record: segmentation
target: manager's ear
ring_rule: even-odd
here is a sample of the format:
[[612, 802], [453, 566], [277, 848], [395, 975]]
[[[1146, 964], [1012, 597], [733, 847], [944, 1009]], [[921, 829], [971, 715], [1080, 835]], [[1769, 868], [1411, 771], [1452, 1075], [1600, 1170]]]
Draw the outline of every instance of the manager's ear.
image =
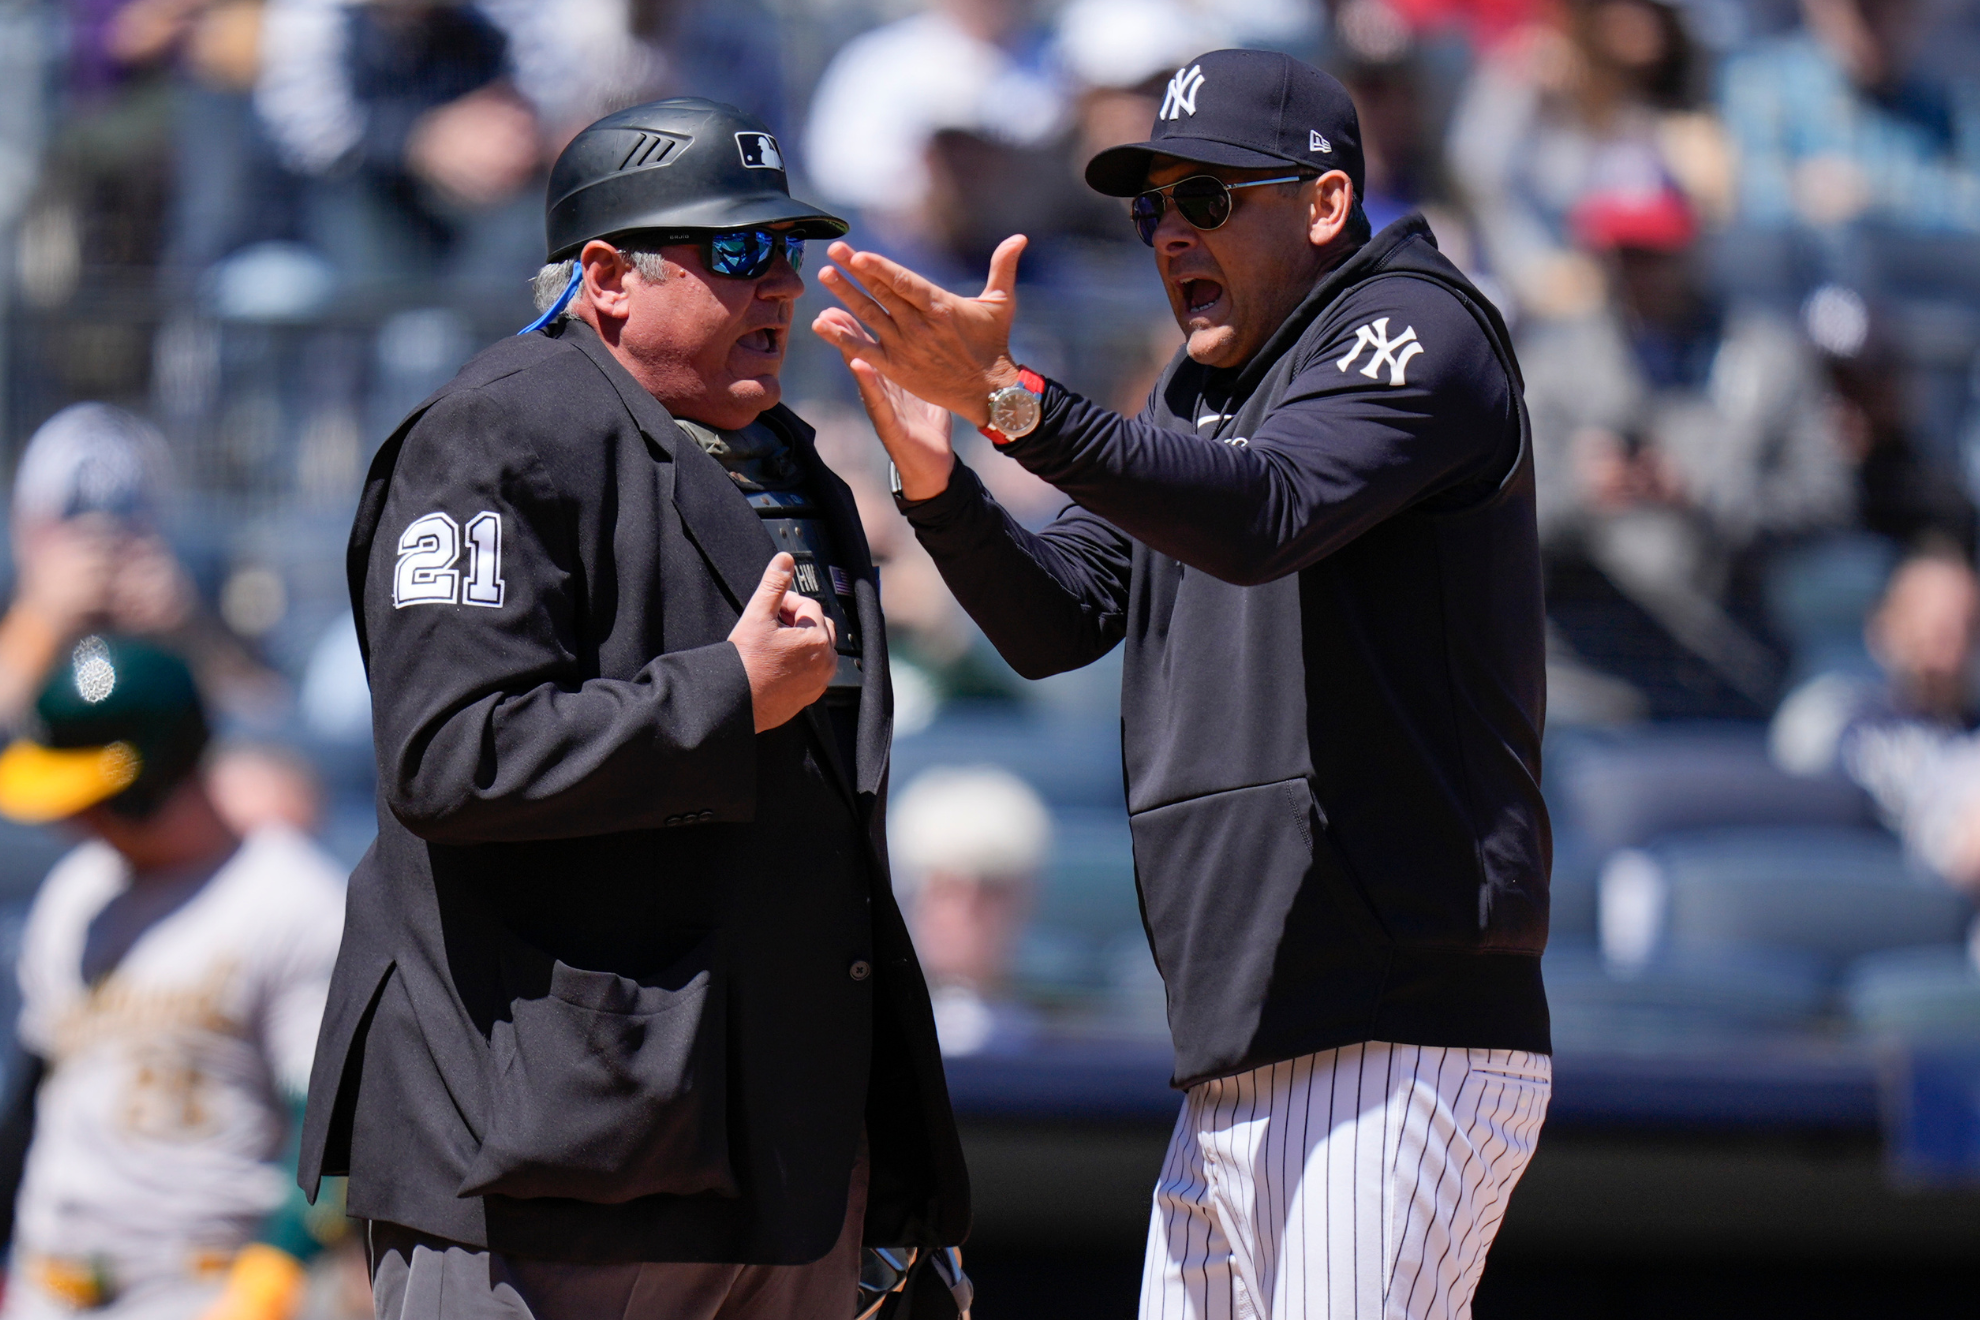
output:
[[1332, 246], [1346, 230], [1353, 207], [1354, 197], [1353, 185], [1345, 171], [1332, 170], [1312, 181], [1308, 188], [1309, 241], [1312, 246], [1323, 249]]

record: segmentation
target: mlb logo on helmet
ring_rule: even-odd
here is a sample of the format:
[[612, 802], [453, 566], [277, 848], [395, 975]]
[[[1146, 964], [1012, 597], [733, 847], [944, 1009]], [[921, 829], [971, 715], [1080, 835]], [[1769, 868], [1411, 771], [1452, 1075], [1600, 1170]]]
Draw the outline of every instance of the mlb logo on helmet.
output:
[[781, 171], [785, 168], [779, 147], [774, 137], [768, 133], [754, 132], [739, 132], [735, 134], [744, 167], [755, 169], [769, 169]]

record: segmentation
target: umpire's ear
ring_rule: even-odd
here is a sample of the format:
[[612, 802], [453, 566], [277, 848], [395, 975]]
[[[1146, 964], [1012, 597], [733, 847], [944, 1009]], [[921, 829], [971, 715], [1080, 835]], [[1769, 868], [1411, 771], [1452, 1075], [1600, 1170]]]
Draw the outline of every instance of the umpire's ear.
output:
[[639, 278], [630, 260], [613, 245], [599, 239], [586, 243], [579, 256], [583, 282], [580, 300], [592, 308], [597, 316], [611, 321], [623, 321], [629, 317], [631, 298], [628, 282]]

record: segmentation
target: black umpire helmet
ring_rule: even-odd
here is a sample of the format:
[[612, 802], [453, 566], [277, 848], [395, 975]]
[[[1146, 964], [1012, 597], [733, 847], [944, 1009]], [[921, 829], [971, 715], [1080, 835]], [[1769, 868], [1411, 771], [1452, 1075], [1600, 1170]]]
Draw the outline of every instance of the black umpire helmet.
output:
[[604, 117], [579, 133], [562, 152], [551, 172], [546, 211], [547, 255], [552, 262], [572, 258], [588, 240], [640, 230], [729, 230], [793, 221], [796, 238], [836, 238], [848, 232], [848, 222], [790, 197], [782, 148], [764, 123], [732, 106], [699, 98], [673, 98], [635, 106]]

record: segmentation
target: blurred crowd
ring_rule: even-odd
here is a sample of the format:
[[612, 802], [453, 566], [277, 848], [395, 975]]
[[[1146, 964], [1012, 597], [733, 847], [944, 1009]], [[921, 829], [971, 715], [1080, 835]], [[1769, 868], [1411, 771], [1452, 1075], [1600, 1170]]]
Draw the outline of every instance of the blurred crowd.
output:
[[[1854, 786], [1929, 885], [1980, 893], [1980, 582], [1973, 567], [1980, 478], [1980, 0], [722, 0], [0, 0], [0, 442], [12, 477], [10, 602], [0, 620], [0, 724], [24, 728], [49, 676], [97, 634], [146, 639], [188, 661], [218, 735], [200, 782], [235, 837], [274, 827], [312, 833], [348, 865], [372, 830], [368, 699], [343, 589], [341, 546], [365, 461], [399, 416], [479, 347], [529, 320], [547, 167], [577, 128], [614, 108], [677, 93], [733, 102], [778, 131], [797, 191], [843, 210], [859, 240], [956, 287], [971, 287], [1004, 235], [1027, 232], [1018, 350], [1031, 366], [1117, 408], [1135, 412], [1180, 338], [1123, 207], [1079, 182], [1092, 153], [1145, 136], [1172, 77], [1191, 55], [1229, 44], [1286, 49], [1337, 73], [1360, 107], [1375, 227], [1415, 210], [1514, 326], [1532, 416], [1548, 594], [1551, 737], [1739, 721], [1788, 779]], [[1103, 972], [1161, 1009], [1140, 943], [1115, 815], [1119, 792], [1109, 671], [1025, 685], [983, 643], [891, 507], [884, 464], [835, 357], [798, 337], [786, 393], [855, 490], [886, 583], [900, 734], [910, 739], [960, 712], [1000, 711], [1100, 748], [1093, 785], [1064, 787], [1079, 755], [1018, 775], [958, 736], [956, 763], [900, 777], [895, 832], [901, 884], [952, 1053], [1019, 1047], [1045, 1027], [1033, 989], [1067, 962], [1046, 926], [1124, 911], [1134, 967]], [[958, 442], [999, 499], [1027, 521], [1050, 518], [1060, 499], [968, 432]], [[49, 860], [27, 843], [0, 850], [0, 898], [23, 901]], [[1082, 910], [1064, 888], [1089, 872], [1122, 894]], [[1087, 943], [1119, 962], [1107, 916]], [[1638, 939], [1619, 915], [1609, 953]]]
[[[1980, 206], [1973, 72], [1980, 18], [1958, 0], [1349, 0], [1330, 7], [1307, 0], [749, 0], [719, 6], [687, 0], [10, 0], [9, 31], [43, 54], [41, 74], [5, 92], [22, 132], [0, 186], [25, 320], [96, 306], [141, 284], [148, 323], [80, 326], [12, 351], [16, 368], [49, 368], [9, 400], [19, 439], [58, 405], [89, 396], [145, 405], [184, 447], [282, 450], [275, 488], [336, 499], [395, 410], [527, 307], [546, 164], [576, 128], [609, 109], [674, 92], [730, 100], [777, 126], [807, 187], [854, 216], [862, 239], [959, 285], [980, 276], [989, 248], [1010, 231], [1029, 232], [1027, 347], [1042, 368], [1131, 408], [1173, 346], [1119, 207], [1077, 183], [1093, 151], [1143, 134], [1177, 63], [1216, 44], [1276, 45], [1336, 70], [1359, 101], [1371, 158], [1368, 209], [1378, 225], [1416, 208], [1517, 322], [1539, 443], [1559, 660], [1573, 718], [1764, 716], [1806, 661], [1770, 599], [1784, 554], [1815, 539], [1863, 531], [1902, 547], [1927, 534], [1970, 539], [1976, 289]], [[249, 417], [209, 327], [359, 320], [371, 334], [340, 375], [333, 351], [254, 362], [245, 375], [297, 376]], [[1014, 480], [1016, 502], [1043, 515], [1050, 499]], [[821, 371], [812, 392], [845, 397]]]
[[[1123, 408], [1134, 408], [1177, 341], [1120, 207], [1077, 181], [1091, 153], [1143, 135], [1179, 62], [1215, 45], [1273, 45], [1334, 69], [1357, 96], [1370, 160], [1368, 210], [1377, 225], [1421, 208], [1447, 251], [1495, 296], [1516, 326], [1534, 420], [1549, 571], [1557, 721], [1765, 717], [1796, 683], [1849, 658], [1789, 605], [1927, 540], [1970, 549], [1980, 461], [1980, 157], [1980, 13], [1962, 0], [1163, 0], [478, 0], [9, 0], [10, 32], [39, 38], [40, 73], [10, 90], [18, 168], [0, 171], [0, 215], [17, 257], [7, 419], [16, 443], [60, 405], [97, 397], [155, 417], [196, 491], [337, 514], [347, 506], [360, 464], [400, 411], [527, 311], [546, 165], [576, 128], [609, 109], [676, 92], [735, 102], [778, 128], [802, 185], [853, 216], [861, 239], [957, 286], [979, 278], [991, 246], [1011, 231], [1029, 232], [1024, 352], [1042, 370]], [[900, 565], [906, 640], [929, 700], [1013, 695], [896, 526], [874, 528]], [[834, 455], [874, 486], [872, 452], [837, 375], [799, 344], [792, 393], [851, 434]], [[262, 547], [234, 611], [250, 628], [278, 611], [271, 595], [332, 596]], [[1007, 503], [1042, 519], [1055, 500], [1023, 474], [992, 465]], [[253, 554], [209, 543], [214, 592]]]
[[[1221, 44], [1284, 48], [1338, 73], [1362, 112], [1373, 223], [1422, 210], [1444, 249], [1496, 299], [1515, 329], [1533, 421], [1549, 594], [1550, 727], [1608, 729], [1694, 720], [1773, 721], [1776, 763], [1795, 774], [1851, 777], [1932, 871], [1980, 885], [1980, 751], [1971, 750], [1974, 510], [1980, 470], [1980, 5], [1963, 0], [834, 0], [0, 0], [0, 248], [10, 255], [1, 422], [15, 473], [13, 606], [0, 623], [0, 716], [22, 709], [47, 663], [94, 626], [159, 637], [193, 658], [211, 703], [251, 740], [288, 744], [324, 778], [323, 831], [349, 857], [367, 834], [366, 701], [335, 554], [365, 458], [397, 417], [478, 347], [528, 319], [547, 165], [577, 128], [608, 110], [666, 94], [710, 95], [758, 114], [779, 131], [798, 186], [852, 217], [857, 238], [960, 288], [973, 284], [1002, 236], [1028, 232], [1020, 351], [1039, 370], [1132, 411], [1179, 340], [1121, 207], [1078, 181], [1094, 151], [1144, 135], [1179, 64]], [[856, 491], [886, 573], [904, 734], [953, 709], [994, 706], [1111, 721], [1108, 672], [1025, 685], [984, 645], [890, 507], [883, 464], [835, 362], [798, 337], [787, 391]], [[1011, 463], [977, 462], [998, 497], [1026, 519], [1049, 518], [1059, 499]], [[120, 464], [134, 476], [113, 499], [75, 476]]]

